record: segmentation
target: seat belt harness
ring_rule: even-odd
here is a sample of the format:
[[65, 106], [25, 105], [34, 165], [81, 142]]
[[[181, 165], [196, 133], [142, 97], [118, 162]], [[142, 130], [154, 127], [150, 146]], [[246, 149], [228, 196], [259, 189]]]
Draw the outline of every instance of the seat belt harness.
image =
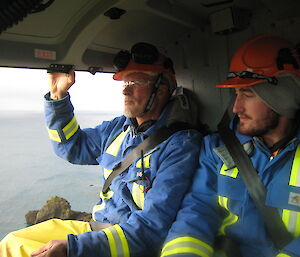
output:
[[141, 150], [144, 153], [152, 149], [156, 146], [161, 143], [174, 133], [178, 131], [183, 129], [187, 129], [180, 125], [180, 123], [175, 123], [177, 124], [174, 124], [169, 127], [165, 127], [165, 126], [158, 129], [156, 131], [143, 141], [130, 152], [117, 167], [113, 169], [112, 173], [109, 175], [105, 181], [102, 191], [104, 194], [107, 193], [111, 184], [113, 179], [119, 175], [124, 171], [141, 155]]
[[288, 232], [279, 214], [277, 209], [273, 207], [265, 205], [266, 197], [266, 189], [259, 177], [257, 172], [253, 166], [252, 162], [237, 138], [234, 132], [229, 127], [230, 117], [228, 111], [226, 111], [221, 121], [218, 125], [218, 131], [231, 156], [234, 161], [237, 168], [238, 168], [241, 177], [248, 191], [260, 214], [263, 218], [268, 233], [276, 248], [280, 250], [290, 242], [293, 240], [292, 234]]

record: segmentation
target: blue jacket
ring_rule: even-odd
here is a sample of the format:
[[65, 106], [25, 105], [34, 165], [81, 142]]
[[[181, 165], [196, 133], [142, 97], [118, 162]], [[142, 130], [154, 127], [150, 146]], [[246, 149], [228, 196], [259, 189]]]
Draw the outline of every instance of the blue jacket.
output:
[[161, 256], [191, 257], [196, 256], [213, 256], [215, 250], [213, 244], [216, 235], [225, 235], [233, 240], [244, 257], [300, 256], [300, 142], [300, 129], [297, 135], [275, 158], [268, 148], [263, 145], [258, 139], [236, 133], [239, 140], [243, 145], [267, 190], [266, 204], [277, 208], [287, 228], [293, 235], [295, 239], [280, 251], [276, 250], [266, 231], [263, 221], [248, 193], [232, 159], [228, 158], [228, 152], [218, 134], [213, 134], [204, 138], [200, 155], [200, 168], [197, 170], [191, 190], [184, 199], [182, 207], [175, 222], [172, 226], [167, 237]]
[[[142, 161], [139, 157], [127, 170], [113, 180], [109, 190], [105, 195], [100, 192], [100, 201], [94, 206], [93, 217], [96, 221], [101, 222], [117, 224], [99, 232], [88, 232], [78, 235], [68, 235], [69, 251], [69, 257], [85, 257], [136, 256], [157, 256], [161, 249], [163, 242], [180, 206], [181, 202], [191, 183], [192, 177], [198, 165], [201, 134], [194, 130], [177, 131], [163, 142], [150, 151], [144, 153], [143, 162], [145, 170], [145, 178], [141, 178]], [[62, 100], [45, 102], [45, 116], [49, 134], [56, 154], [74, 164], [100, 165], [105, 179], [110, 174], [113, 168], [117, 166], [130, 151], [154, 131], [158, 127], [163, 125], [168, 113], [168, 106], [164, 111], [157, 122], [144, 132], [137, 135], [133, 135], [131, 121], [123, 115], [110, 121], [105, 122], [94, 128], [80, 129], [75, 117], [69, 95]]]

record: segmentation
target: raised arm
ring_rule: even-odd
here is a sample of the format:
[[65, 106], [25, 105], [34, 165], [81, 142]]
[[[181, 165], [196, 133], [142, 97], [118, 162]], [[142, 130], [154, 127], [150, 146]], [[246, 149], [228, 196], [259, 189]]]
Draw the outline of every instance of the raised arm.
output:
[[52, 100], [59, 100], [65, 97], [66, 96], [69, 89], [75, 82], [75, 72], [73, 68], [68, 74], [66, 73], [48, 73], [48, 83], [50, 92], [50, 96]]

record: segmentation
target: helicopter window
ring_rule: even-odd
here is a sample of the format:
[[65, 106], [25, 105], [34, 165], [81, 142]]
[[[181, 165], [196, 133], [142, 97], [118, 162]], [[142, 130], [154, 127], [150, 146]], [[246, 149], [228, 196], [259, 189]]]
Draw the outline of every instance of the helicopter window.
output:
[[[0, 90], [0, 133], [1, 137], [0, 144], [0, 160], [1, 164], [0, 173], [1, 178], [0, 195], [0, 207], [1, 211], [0, 220], [0, 241], [8, 232], [25, 227], [25, 214], [30, 210], [39, 210], [49, 198], [56, 195], [64, 198], [70, 202], [72, 210], [89, 212], [97, 201], [100, 183], [99, 166], [80, 166], [70, 164], [60, 159], [53, 153], [46, 129], [43, 114], [43, 96], [48, 90], [46, 70], [36, 69], [0, 68]], [[122, 105], [123, 101], [121, 92], [122, 88], [122, 82], [113, 81], [112, 74], [98, 73], [94, 76], [87, 72], [78, 71], [76, 75], [76, 84], [69, 90], [75, 110], [76, 117], [81, 127], [93, 127], [105, 120], [109, 120], [122, 114]]]

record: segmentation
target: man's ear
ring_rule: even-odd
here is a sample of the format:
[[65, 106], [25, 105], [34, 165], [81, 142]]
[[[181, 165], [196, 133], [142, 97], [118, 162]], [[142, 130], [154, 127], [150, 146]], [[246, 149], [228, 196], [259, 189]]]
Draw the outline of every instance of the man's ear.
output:
[[169, 89], [168, 85], [167, 85], [163, 83], [163, 84], [160, 85], [157, 92], [158, 95], [164, 96], [169, 94]]

